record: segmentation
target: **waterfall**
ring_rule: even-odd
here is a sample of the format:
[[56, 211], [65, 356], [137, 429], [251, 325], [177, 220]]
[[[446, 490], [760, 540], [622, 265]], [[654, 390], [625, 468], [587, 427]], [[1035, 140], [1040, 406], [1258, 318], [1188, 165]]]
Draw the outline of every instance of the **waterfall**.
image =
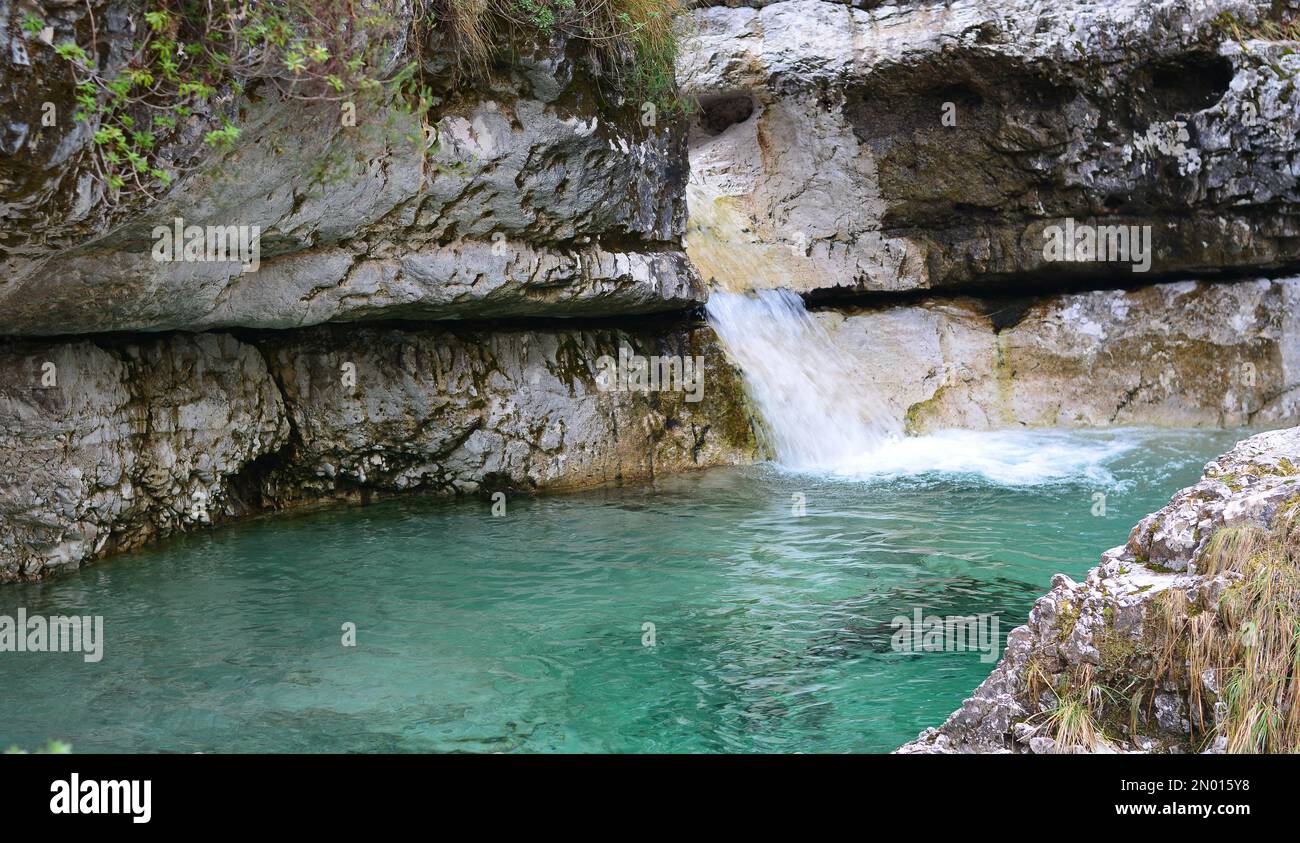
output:
[[766, 290], [753, 293], [713, 292], [706, 305], [707, 318], [744, 377], [779, 463], [798, 470], [836, 471], [902, 437], [902, 425], [876, 395], [820, 324], [807, 312], [800, 296], [785, 290]]
[[714, 291], [706, 305], [707, 316], [729, 355], [741, 371], [778, 462], [787, 468], [856, 479], [938, 474], [977, 477], [999, 485], [1021, 486], [1074, 481], [1107, 488], [1115, 482], [1109, 467], [1142, 442], [1133, 431], [991, 430], [937, 430], [921, 436], [904, 437], [901, 422], [823, 326], [807, 312], [799, 295], [781, 289], [745, 293]]

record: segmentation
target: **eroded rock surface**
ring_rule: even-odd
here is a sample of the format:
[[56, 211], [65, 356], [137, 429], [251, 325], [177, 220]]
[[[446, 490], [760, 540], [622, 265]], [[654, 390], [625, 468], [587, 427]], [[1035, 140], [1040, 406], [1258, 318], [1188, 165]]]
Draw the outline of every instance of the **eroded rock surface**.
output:
[[1082, 676], [1123, 683], [1130, 695], [1143, 689], [1146, 706], [1106, 724], [1102, 739], [1090, 749], [1098, 751], [1222, 751], [1223, 742], [1212, 737], [1226, 710], [1220, 695], [1227, 677], [1220, 668], [1201, 670], [1176, 654], [1165, 671], [1157, 664], [1166, 645], [1159, 632], [1172, 628], [1180, 639], [1213, 631], [1226, 589], [1234, 588], [1240, 575], [1197, 568], [1207, 543], [1220, 527], [1272, 528], [1300, 499], [1300, 427], [1252, 436], [1207, 465], [1202, 481], [1176, 494], [1169, 505], [1137, 524], [1126, 545], [1107, 551], [1081, 584], [1059, 573], [1052, 581], [1052, 590], [1036, 602], [1026, 624], [1009, 633], [1005, 654], [990, 676], [941, 727], [928, 729], [897, 751], [907, 753], [996, 752], [1053, 752], [1059, 749], [1047, 726], [1058, 701], [1082, 692]]
[[863, 389], [876, 393], [912, 433], [948, 428], [992, 429], [1025, 425], [1037, 427], [1096, 427], [1134, 425], [1227, 427], [1287, 423], [1300, 419], [1300, 327], [1296, 321], [1300, 279], [1213, 283], [1179, 282], [1129, 290], [1105, 290], [1044, 296], [933, 300], [874, 308], [818, 310], [814, 314], [855, 367]]
[[283, 403], [258, 350], [225, 334], [179, 335], [158, 339], [110, 344], [18, 342], [0, 349], [0, 581], [40, 576], [55, 570], [75, 568], [85, 560], [138, 545], [157, 536], [210, 521], [230, 504], [231, 482], [249, 463], [286, 445], [290, 433]]
[[[513, 30], [501, 59], [471, 76], [455, 71], [455, 47], [441, 27], [408, 27], [428, 4], [396, 4], [391, 68], [417, 58], [433, 100], [428, 111], [410, 112], [386, 95], [356, 97], [354, 124], [342, 103], [288, 99], [266, 80], [218, 91], [158, 142], [162, 166], [178, 175], [171, 189], [110, 202], [90, 154], [98, 116], [74, 122], [76, 79], [54, 47], [76, 41], [107, 78], [124, 66], [143, 20], [139, 3], [94, 0], [43, 5], [40, 32], [21, 25], [32, 7], [0, 1], [0, 223], [0, 475], [0, 580], [35, 578], [178, 531], [260, 510], [424, 489], [440, 493], [518, 492], [647, 479], [664, 472], [754, 459], [756, 447], [735, 377], [711, 337], [686, 312], [704, 300], [704, 287], [683, 252], [686, 122], [666, 112], [645, 122], [640, 102], [622, 102], [590, 45]], [[593, 379], [600, 359], [625, 347], [650, 355], [698, 356], [706, 361], [700, 402], [680, 390], [603, 392]], [[170, 228], [181, 225], [258, 229], [256, 268], [215, 260], [156, 260], [157, 227]], [[228, 120], [240, 129], [232, 149], [211, 149], [202, 137]], [[551, 319], [617, 317], [612, 327], [558, 330]], [[627, 319], [661, 311], [672, 317], [655, 323]], [[477, 328], [420, 327], [470, 319]], [[415, 30], [428, 32], [422, 44], [404, 39]], [[336, 325], [384, 320], [378, 327]], [[373, 35], [359, 18], [357, 37]]]
[[[499, 490], [511, 493], [650, 479], [658, 474], [754, 460], [757, 449], [736, 378], [707, 330], [512, 331], [462, 335], [434, 329], [326, 329], [245, 337], [214, 333], [133, 340], [100, 339], [73, 343], [17, 341], [0, 349], [0, 581], [36, 578], [168, 534], [255, 511], [420, 489], [449, 494]], [[617, 358], [621, 347], [645, 355], [700, 356], [704, 366], [698, 402], [685, 390], [621, 391], [601, 390], [602, 354]]]
[[707, 6], [691, 13], [695, 29], [678, 67], [684, 86], [701, 103], [691, 128], [688, 250], [704, 276], [728, 288], [903, 290], [996, 282], [1030, 290], [1072, 278], [1146, 280], [1121, 262], [1046, 262], [1044, 230], [1069, 218], [1088, 225], [1152, 226], [1152, 274], [1294, 267], [1300, 258], [1300, 164], [1295, 139], [1300, 128], [1300, 95], [1292, 81], [1300, 66], [1293, 44], [1236, 40], [1225, 33], [1224, 16], [1248, 24], [1285, 5], [1265, 0], [1108, 0], [1017, 0], [887, 4], [792, 0]]
[[[360, 487], [394, 491], [419, 487], [446, 492], [553, 489], [653, 478], [657, 473], [749, 461], [755, 455], [748, 411], [741, 399], [738, 375], [726, 362], [709, 330], [628, 333], [623, 331], [509, 331], [457, 334], [436, 331], [373, 329], [354, 331], [323, 328], [289, 338], [268, 336], [265, 345], [271, 369], [283, 389], [297, 439], [285, 469], [274, 476], [277, 497], [286, 483], [298, 494], [331, 495]], [[698, 357], [704, 366], [698, 402], [678, 388], [647, 392], [603, 390], [599, 381], [602, 355], [617, 358], [622, 347], [644, 356]], [[343, 385], [341, 375], [348, 363], [356, 373], [356, 388]]]
[[[96, 125], [72, 122], [75, 91], [67, 64], [38, 36], [20, 30], [18, 4], [0, 5], [0, 87], [6, 102], [4, 143], [0, 145], [0, 221], [0, 334], [27, 335], [230, 327], [283, 328], [357, 319], [605, 315], [680, 310], [702, 301], [703, 289], [679, 245], [684, 226], [685, 139], [683, 122], [668, 117], [643, 126], [635, 104], [617, 108], [599, 97], [592, 65], [565, 41], [519, 46], [517, 61], [478, 83], [455, 82], [443, 43], [415, 45], [435, 87], [436, 102], [428, 114], [409, 114], [375, 103], [357, 102], [356, 126], [345, 125], [339, 104], [284, 100], [268, 85], [254, 86], [247, 97], [218, 95], [205, 113], [195, 113], [167, 153], [179, 164], [197, 156], [198, 164], [158, 199], [110, 209], [84, 155]], [[154, 226], [171, 226], [178, 217], [187, 225], [258, 226], [261, 238], [261, 266], [248, 274], [232, 262], [161, 262], [154, 259]], [[96, 0], [97, 57], [105, 71], [121, 62], [132, 34], [126, 4]], [[47, 9], [53, 44], [91, 41], [89, 5], [68, 3]], [[242, 131], [232, 151], [220, 154], [206, 149], [199, 139], [223, 118], [235, 119]], [[44, 127], [41, 121], [45, 102], [55, 105], [56, 126]]]

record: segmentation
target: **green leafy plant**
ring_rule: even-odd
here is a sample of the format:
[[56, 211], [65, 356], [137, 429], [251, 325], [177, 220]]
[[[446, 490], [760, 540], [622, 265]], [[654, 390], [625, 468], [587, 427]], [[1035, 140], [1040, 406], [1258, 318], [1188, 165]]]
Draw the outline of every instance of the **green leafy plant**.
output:
[[55, 51], [61, 57], [80, 65], [85, 66], [88, 59], [86, 52], [80, 46], [73, 42], [66, 42], [56, 46]]
[[25, 14], [21, 23], [21, 28], [31, 36], [37, 35], [45, 28], [45, 24], [44, 20], [29, 12]]
[[212, 130], [207, 133], [204, 138], [204, 143], [210, 146], [216, 147], [229, 148], [239, 136], [239, 129], [226, 121], [221, 129]]
[[54, 46], [55, 53], [69, 63], [75, 82], [75, 120], [95, 126], [90, 160], [111, 205], [138, 194], [151, 195], [170, 184], [182, 166], [163, 155], [168, 141], [177, 140], [185, 123], [211, 126], [201, 136], [209, 148], [230, 149], [240, 131], [220, 106], [256, 83], [272, 85], [284, 98], [317, 101], [386, 99], [411, 110], [428, 106], [412, 60], [402, 64], [397, 45], [418, 34], [402, 30], [412, 25], [397, 13], [401, 0], [270, 0], [254, 3], [232, 0], [195, 3], [184, 0], [151, 0], [139, 16], [130, 53], [115, 71], [102, 70], [92, 56], [99, 54], [93, 13], [87, 13], [91, 38], [87, 48], [71, 40]]
[[[88, 42], [65, 41], [51, 48], [67, 63], [74, 80], [75, 120], [94, 127], [89, 166], [106, 188], [105, 198], [110, 205], [141, 196], [154, 197], [184, 170], [185, 154], [175, 155], [175, 145], [196, 133], [210, 150], [229, 150], [240, 135], [231, 103], [257, 85], [271, 86], [283, 98], [319, 102], [375, 102], [419, 118], [421, 130], [432, 99], [415, 54], [435, 27], [449, 38], [461, 73], [483, 71], [491, 55], [513, 40], [496, 37], [503, 28], [525, 35], [577, 39], [588, 44], [602, 82], [621, 102], [652, 103], [665, 112], [687, 110], [677, 93], [674, 73], [677, 51], [675, 16], [684, 9], [685, 0], [417, 0], [414, 15], [403, 0], [210, 0], [148, 0], [138, 9], [130, 53], [111, 70], [100, 67], [99, 29], [90, 10], [83, 25]], [[44, 29], [44, 22], [29, 14], [22, 24], [29, 33]], [[428, 150], [427, 133], [416, 132], [412, 139]]]

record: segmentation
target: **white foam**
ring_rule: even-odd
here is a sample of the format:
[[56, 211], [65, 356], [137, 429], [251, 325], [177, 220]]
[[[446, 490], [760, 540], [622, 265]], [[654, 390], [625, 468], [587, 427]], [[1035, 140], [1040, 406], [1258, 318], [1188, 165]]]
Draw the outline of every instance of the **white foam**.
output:
[[868, 380], [859, 376], [854, 363], [807, 312], [800, 296], [783, 289], [750, 293], [713, 292], [706, 307], [709, 320], [743, 374], [781, 468], [835, 478], [868, 479], [921, 475], [955, 475], [980, 478], [999, 485], [1022, 486], [1074, 481], [1110, 485], [1116, 481], [1107, 464], [1141, 443], [1138, 431], [1087, 432], [1054, 430], [944, 431], [917, 437], [904, 437], [902, 420], [892, 416], [883, 400], [869, 391]]
[[843, 478], [866, 479], [931, 474], [975, 476], [999, 485], [1024, 486], [1076, 481], [1108, 486], [1116, 481], [1108, 466], [1139, 444], [1134, 436], [1055, 430], [1023, 430], [989, 431], [948, 430], [922, 436], [904, 438], [877, 449], [860, 453], [843, 461], [829, 475]]

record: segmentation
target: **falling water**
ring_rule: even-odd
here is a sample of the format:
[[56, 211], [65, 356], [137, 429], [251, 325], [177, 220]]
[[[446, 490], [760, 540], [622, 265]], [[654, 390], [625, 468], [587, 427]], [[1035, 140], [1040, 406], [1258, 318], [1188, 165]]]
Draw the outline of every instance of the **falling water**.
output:
[[713, 292], [705, 308], [710, 322], [743, 373], [780, 464], [800, 470], [836, 471], [902, 437], [902, 427], [818, 322], [808, 314], [799, 295], [785, 290], [767, 290], [754, 293]]
[[904, 437], [901, 421], [873, 388], [873, 383], [804, 307], [800, 297], [783, 289], [744, 293], [714, 291], [706, 306], [709, 320], [743, 374], [779, 463], [788, 468], [852, 479], [927, 474], [978, 476], [994, 484], [1015, 486], [1076, 481], [1105, 486], [1115, 482], [1109, 467], [1139, 444], [1141, 437], [1123, 430], [1092, 434], [1079, 431], [1009, 429], [985, 431], [938, 430], [925, 435]]

